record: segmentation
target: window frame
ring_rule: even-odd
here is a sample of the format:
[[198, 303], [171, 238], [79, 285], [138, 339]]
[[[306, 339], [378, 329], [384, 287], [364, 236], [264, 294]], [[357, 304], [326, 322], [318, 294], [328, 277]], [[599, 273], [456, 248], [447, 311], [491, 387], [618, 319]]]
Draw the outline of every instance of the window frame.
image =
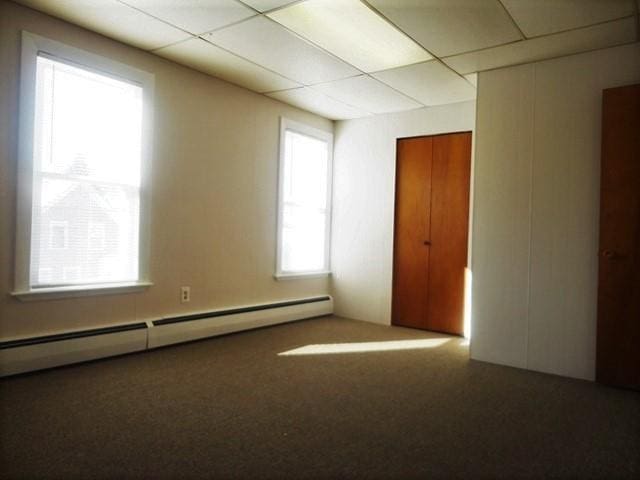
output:
[[[144, 290], [152, 285], [149, 276], [150, 206], [151, 192], [151, 168], [154, 80], [153, 74], [96, 54], [67, 45], [26, 31], [22, 31], [21, 61], [20, 74], [18, 159], [16, 211], [15, 272], [13, 296], [24, 301], [65, 297], [121, 293]], [[37, 61], [38, 54], [99, 74], [139, 85], [143, 92], [141, 155], [141, 180], [139, 192], [139, 239], [138, 280], [131, 282], [119, 282], [36, 288], [32, 288], [30, 274], [33, 195], [33, 159]]]
[[[330, 257], [331, 249], [332, 203], [333, 171], [333, 133], [315, 128], [310, 126], [281, 116], [280, 123], [278, 178], [277, 213], [276, 266], [274, 277], [278, 280], [320, 277], [330, 276], [331, 272], [331, 261]], [[286, 131], [290, 131], [325, 142], [327, 146], [327, 181], [325, 226], [324, 263], [323, 268], [317, 270], [299, 271], [283, 271], [281, 263], [282, 252], [284, 201], [284, 172], [286, 137]]]

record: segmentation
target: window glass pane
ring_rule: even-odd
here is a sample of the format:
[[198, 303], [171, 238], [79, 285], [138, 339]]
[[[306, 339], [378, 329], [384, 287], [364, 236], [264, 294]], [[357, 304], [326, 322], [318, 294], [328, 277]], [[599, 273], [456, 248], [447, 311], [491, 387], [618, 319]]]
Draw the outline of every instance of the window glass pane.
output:
[[283, 271], [307, 271], [322, 270], [325, 266], [325, 222], [326, 216], [325, 212], [313, 211], [305, 208], [285, 204], [283, 214], [282, 249], [282, 262], [281, 267]]
[[286, 131], [285, 140], [284, 201], [315, 208], [326, 208], [328, 147], [327, 142], [291, 131]]
[[139, 86], [38, 56], [37, 67], [36, 112], [34, 130], [34, 153], [31, 270], [31, 283], [33, 287], [132, 281], [138, 280], [139, 218], [139, 199], [141, 162], [142, 90]]
[[37, 85], [35, 139], [35, 169], [46, 172], [64, 174], [72, 173], [98, 180], [136, 185], [140, 185], [140, 168], [142, 117], [142, 87], [39, 56], [37, 62]]

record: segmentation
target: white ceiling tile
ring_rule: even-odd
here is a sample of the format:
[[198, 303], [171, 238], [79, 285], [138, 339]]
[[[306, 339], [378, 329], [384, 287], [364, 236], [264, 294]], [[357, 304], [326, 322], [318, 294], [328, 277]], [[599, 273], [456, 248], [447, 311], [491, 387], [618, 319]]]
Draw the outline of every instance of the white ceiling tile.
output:
[[297, 87], [299, 84], [278, 75], [211, 44], [199, 38], [194, 38], [157, 50], [154, 53], [174, 61], [230, 82], [258, 92], [265, 92]]
[[297, 0], [240, 0], [244, 3], [261, 12], [269, 11], [275, 8], [281, 7], [285, 5], [292, 3]]
[[115, 0], [58, 0], [54, 1], [42, 0], [24, 0], [20, 3], [123, 42], [144, 49], [150, 50], [189, 38], [189, 34], [121, 3]]
[[308, 85], [358, 75], [359, 71], [342, 61], [326, 53], [290, 32], [280, 25], [266, 18], [259, 16], [229, 27], [207, 34], [203, 37], [215, 44], [291, 79]]
[[498, 0], [369, 0], [369, 3], [433, 54], [439, 57], [461, 53], [497, 45], [521, 39], [522, 37], [511, 19]]
[[268, 96], [273, 98], [333, 120], [339, 120], [359, 118], [371, 115], [363, 110], [355, 108], [333, 99], [314, 89], [314, 87], [304, 87], [295, 89], [269, 93]]
[[532, 37], [586, 26], [635, 14], [635, 8], [631, 0], [534, 0], [502, 0], [502, 2], [527, 37]]
[[604, 48], [636, 41], [636, 17], [628, 18], [583, 28], [536, 38], [475, 52], [445, 58], [443, 61], [460, 73], [463, 74], [506, 66], [542, 60], [600, 48]]
[[253, 10], [233, 0], [121, 0], [121, 1], [180, 28], [197, 35], [247, 18], [256, 14]]
[[435, 60], [376, 73], [372, 76], [399, 91], [415, 99], [428, 106], [445, 104], [471, 100], [475, 98], [475, 88], [463, 78], [438, 61]]
[[422, 107], [421, 104], [394, 90], [390, 87], [366, 75], [359, 76], [318, 85], [314, 87], [329, 96], [341, 102], [346, 103], [360, 109], [377, 114], [409, 110]]
[[270, 13], [269, 17], [317, 45], [365, 72], [370, 72], [388, 69], [429, 60], [433, 57], [421, 47], [364, 4], [358, 0], [307, 0]]

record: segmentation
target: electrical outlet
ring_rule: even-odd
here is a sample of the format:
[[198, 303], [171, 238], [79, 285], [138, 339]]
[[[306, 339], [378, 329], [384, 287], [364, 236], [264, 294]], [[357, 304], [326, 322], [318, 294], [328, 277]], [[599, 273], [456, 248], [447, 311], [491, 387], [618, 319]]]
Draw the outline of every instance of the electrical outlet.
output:
[[190, 301], [190, 287], [188, 286], [184, 286], [182, 287], [181, 288], [181, 303], [185, 303]]

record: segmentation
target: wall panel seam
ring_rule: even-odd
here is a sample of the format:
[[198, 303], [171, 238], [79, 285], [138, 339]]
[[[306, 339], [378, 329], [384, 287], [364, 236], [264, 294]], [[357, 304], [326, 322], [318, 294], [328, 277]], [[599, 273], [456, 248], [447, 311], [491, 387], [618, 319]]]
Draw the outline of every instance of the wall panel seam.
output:
[[537, 67], [534, 63], [532, 66], [532, 82], [531, 91], [532, 92], [530, 118], [531, 122], [528, 140], [530, 144], [529, 171], [529, 212], [528, 225], [529, 231], [528, 246], [527, 275], [528, 273], [527, 284], [527, 298], [525, 338], [525, 364], [526, 368], [530, 367], [529, 349], [530, 337], [531, 298], [532, 260], [533, 221], [533, 194], [534, 186], [535, 136], [536, 114], [536, 73]]

